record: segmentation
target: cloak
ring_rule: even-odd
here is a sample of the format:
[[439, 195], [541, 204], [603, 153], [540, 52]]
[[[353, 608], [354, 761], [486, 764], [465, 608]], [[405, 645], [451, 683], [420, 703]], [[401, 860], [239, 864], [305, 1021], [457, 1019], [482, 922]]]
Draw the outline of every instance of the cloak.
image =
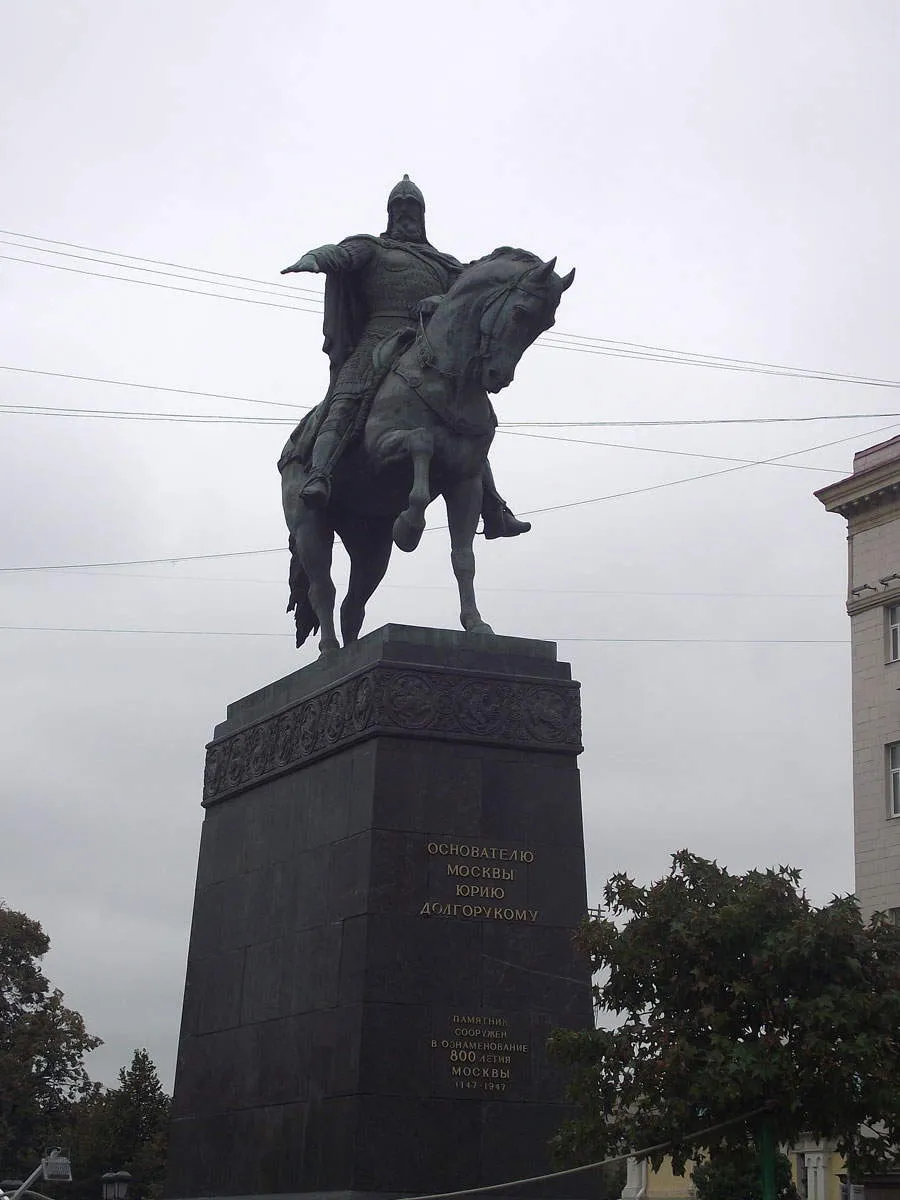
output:
[[385, 236], [358, 235], [344, 239], [338, 246], [324, 246], [315, 251], [326, 275], [323, 328], [324, 338], [323, 348], [330, 361], [330, 384], [324, 400], [303, 418], [288, 439], [278, 463], [279, 472], [290, 462], [308, 460], [319, 430], [329, 411], [334, 385], [340, 370], [359, 344], [369, 318], [366, 301], [361, 289], [359, 269], [370, 259], [367, 250], [400, 248], [417, 257], [435, 271], [435, 295], [441, 291], [440, 282], [446, 278], [450, 287], [466, 266], [451, 255], [440, 252], [428, 243], [409, 243]]
[[[331, 380], [333, 384], [338, 372], [353, 352], [361, 339], [368, 317], [357, 274], [354, 270], [328, 271], [326, 266], [323, 327], [324, 339], [323, 348], [331, 363]], [[439, 251], [428, 243], [415, 243], [403, 242], [386, 236], [358, 235], [344, 240], [341, 244], [364, 241], [378, 247], [403, 249], [449, 277], [451, 286], [465, 266], [452, 256]]]

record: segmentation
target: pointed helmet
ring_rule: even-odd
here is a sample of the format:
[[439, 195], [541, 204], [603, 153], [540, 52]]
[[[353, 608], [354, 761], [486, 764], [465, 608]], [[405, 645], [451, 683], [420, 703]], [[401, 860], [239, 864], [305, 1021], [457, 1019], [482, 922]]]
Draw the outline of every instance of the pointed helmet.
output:
[[424, 214], [425, 208], [424, 196], [415, 183], [411, 181], [408, 174], [404, 174], [403, 179], [394, 186], [389, 195], [387, 205], [388, 213], [390, 213], [391, 207], [396, 200], [403, 199], [415, 200], [420, 206]]

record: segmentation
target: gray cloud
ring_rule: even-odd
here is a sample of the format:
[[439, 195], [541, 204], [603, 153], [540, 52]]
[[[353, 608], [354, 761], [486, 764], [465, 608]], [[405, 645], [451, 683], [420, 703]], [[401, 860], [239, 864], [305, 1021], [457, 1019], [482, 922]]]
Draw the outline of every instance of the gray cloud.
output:
[[[896, 11], [887, 2], [759, 5], [531, 3], [312, 6], [162, 1], [150, 7], [53, 0], [7, 14], [1, 80], [5, 228], [270, 279], [304, 249], [355, 232], [380, 230], [388, 187], [407, 170], [426, 192], [431, 240], [466, 259], [507, 241], [558, 256], [579, 275], [558, 316], [563, 331], [895, 378], [896, 169]], [[848, 654], [845, 645], [568, 642], [588, 638], [846, 639], [843, 528], [810, 495], [835, 475], [763, 467], [538, 517], [527, 540], [478, 547], [484, 615], [503, 633], [556, 638], [583, 684], [586, 750], [582, 765], [591, 896], [614, 869], [652, 879], [682, 845], [740, 868], [788, 861], [801, 867], [817, 900], [852, 887]], [[287, 635], [263, 639], [1, 632], [3, 761], [1, 895], [43, 921], [54, 942], [47, 971], [108, 1044], [93, 1058], [96, 1075], [110, 1081], [136, 1045], [146, 1045], [171, 1082], [199, 825], [203, 745], [228, 701], [312, 659], [291, 649], [281, 555], [87, 574], [0, 575], [1, 624], [250, 631]], [[271, 547], [284, 543], [274, 463], [286, 432], [275, 428], [78, 421], [2, 414], [0, 565], [103, 561]], [[1, 363], [313, 404], [327, 379], [318, 316], [154, 290], [0, 260]], [[497, 406], [502, 420], [627, 419], [894, 411], [897, 392], [663, 365], [536, 347]], [[661, 484], [728, 465], [631, 450], [500, 436], [495, 457], [498, 480], [518, 510]], [[790, 426], [580, 431], [597, 440], [755, 459], [856, 434], [857, 440], [795, 460], [842, 472], [885, 420]], [[444, 534], [432, 532], [414, 557], [396, 560], [368, 619], [454, 626], [457, 618]], [[250, 406], [1, 373], [5, 402], [242, 413]]]

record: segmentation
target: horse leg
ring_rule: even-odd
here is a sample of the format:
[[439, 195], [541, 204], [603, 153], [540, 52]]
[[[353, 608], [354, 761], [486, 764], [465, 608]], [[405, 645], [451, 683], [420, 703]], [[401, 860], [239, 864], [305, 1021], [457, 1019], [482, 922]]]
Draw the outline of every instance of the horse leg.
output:
[[424, 428], [416, 428], [403, 433], [405, 448], [412, 460], [413, 470], [413, 483], [406, 508], [395, 520], [393, 526], [393, 541], [403, 552], [411, 552], [418, 546], [425, 524], [425, 511], [431, 499], [429, 487], [429, 470], [434, 448], [434, 439], [431, 430]]
[[289, 601], [286, 612], [294, 612], [296, 635], [295, 645], [299, 649], [305, 642], [310, 633], [318, 630], [319, 622], [309, 600], [309, 581], [297, 552], [295, 536], [291, 533], [289, 537], [289, 549], [291, 556], [289, 575]]
[[310, 553], [309, 546], [315, 535], [310, 529], [310, 511], [300, 498], [300, 490], [307, 474], [297, 459], [287, 463], [282, 470], [282, 499], [285, 519], [289, 533], [289, 547], [291, 555], [291, 563], [289, 577], [290, 594], [288, 611], [295, 611], [296, 643], [298, 648], [302, 646], [309, 634], [319, 629], [320, 621], [311, 601], [309, 576], [305, 568], [305, 560]]
[[323, 653], [339, 648], [334, 623], [335, 589], [331, 576], [334, 530], [322, 511], [307, 508], [304, 504], [304, 511], [293, 530], [297, 553], [309, 582], [308, 589], [309, 604], [317, 617], [320, 629], [319, 650]]
[[392, 550], [391, 518], [360, 518], [340, 528], [340, 535], [352, 563], [347, 593], [340, 610], [341, 630], [345, 646], [356, 641], [364, 619], [366, 604], [383, 578], [386, 571]]
[[463, 479], [444, 493], [451, 541], [451, 563], [458, 586], [461, 606], [460, 615], [461, 624], [467, 632], [492, 633], [492, 629], [482, 618], [477, 606], [474, 589], [475, 559], [473, 544], [482, 504], [482, 479], [478, 476]]

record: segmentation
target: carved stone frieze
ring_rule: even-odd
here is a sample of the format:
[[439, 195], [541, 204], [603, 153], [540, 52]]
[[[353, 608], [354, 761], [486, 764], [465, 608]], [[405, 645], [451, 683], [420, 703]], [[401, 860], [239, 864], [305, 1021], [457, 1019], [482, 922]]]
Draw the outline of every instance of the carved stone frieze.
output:
[[501, 677], [444, 668], [375, 666], [304, 699], [235, 733], [217, 739], [208, 745], [204, 783], [204, 804], [209, 804], [376, 734], [445, 740], [573, 754], [581, 752], [579, 685], [566, 681]]

